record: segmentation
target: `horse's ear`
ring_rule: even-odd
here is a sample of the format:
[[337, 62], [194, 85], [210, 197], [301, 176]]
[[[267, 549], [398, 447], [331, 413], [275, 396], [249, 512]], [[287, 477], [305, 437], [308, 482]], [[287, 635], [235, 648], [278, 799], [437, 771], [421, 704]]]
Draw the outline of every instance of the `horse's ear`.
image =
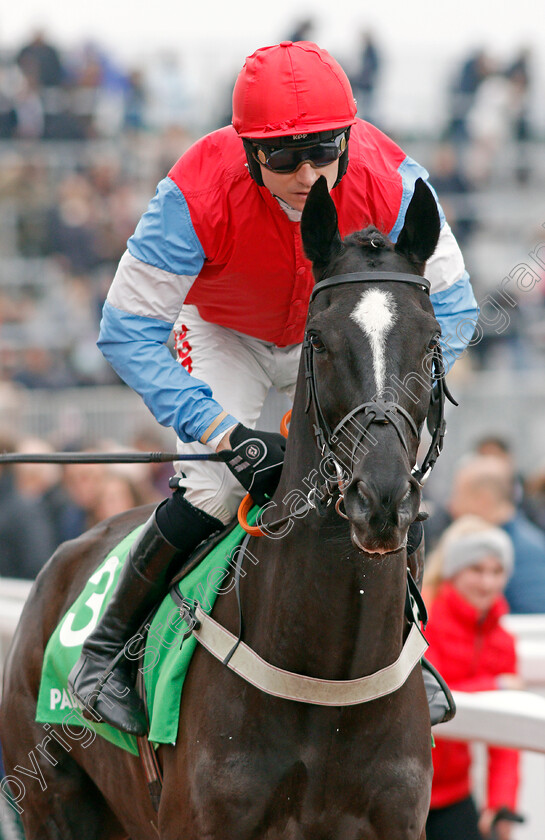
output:
[[440, 220], [436, 200], [430, 188], [420, 177], [416, 181], [413, 195], [406, 212], [404, 224], [395, 246], [395, 251], [406, 257], [412, 262], [422, 266], [434, 252], [440, 235]]
[[327, 182], [325, 176], [320, 176], [312, 187], [306, 200], [301, 219], [301, 235], [305, 253], [315, 269], [319, 270], [327, 265], [341, 250], [342, 244], [338, 228], [338, 219], [336, 209], [328, 189]]

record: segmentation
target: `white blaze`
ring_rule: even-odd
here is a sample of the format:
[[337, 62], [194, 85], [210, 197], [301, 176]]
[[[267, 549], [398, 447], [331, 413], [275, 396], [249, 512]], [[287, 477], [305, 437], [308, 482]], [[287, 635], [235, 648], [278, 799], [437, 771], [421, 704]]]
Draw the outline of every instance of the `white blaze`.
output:
[[391, 293], [377, 289], [373, 289], [363, 292], [359, 301], [350, 316], [360, 327], [369, 339], [371, 347], [377, 396], [381, 393], [384, 387], [385, 380], [386, 358], [385, 348], [387, 335], [395, 323], [396, 313], [395, 303]]

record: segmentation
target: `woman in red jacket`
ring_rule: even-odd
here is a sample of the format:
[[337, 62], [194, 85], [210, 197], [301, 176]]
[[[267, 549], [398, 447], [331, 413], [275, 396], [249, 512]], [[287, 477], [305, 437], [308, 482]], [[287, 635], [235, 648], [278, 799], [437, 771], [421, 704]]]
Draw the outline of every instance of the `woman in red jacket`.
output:
[[[522, 684], [518, 676], [514, 640], [499, 624], [500, 617], [508, 610], [502, 593], [513, 567], [513, 549], [509, 538], [505, 532], [476, 517], [463, 517], [447, 529], [434, 557], [430, 558], [427, 576], [427, 591], [434, 594], [427, 631], [429, 660], [439, 669], [452, 689], [466, 692], [521, 688]], [[493, 819], [501, 807], [515, 809], [518, 784], [518, 753], [513, 750], [495, 747], [488, 748], [488, 777], [486, 806], [479, 815], [471, 793], [470, 766], [472, 762], [468, 743], [442, 740], [439, 736], [433, 754], [434, 775], [429, 816], [426, 831], [427, 840], [478, 840], [489, 836]], [[499, 822], [497, 828], [500, 840], [509, 840], [510, 823]]]

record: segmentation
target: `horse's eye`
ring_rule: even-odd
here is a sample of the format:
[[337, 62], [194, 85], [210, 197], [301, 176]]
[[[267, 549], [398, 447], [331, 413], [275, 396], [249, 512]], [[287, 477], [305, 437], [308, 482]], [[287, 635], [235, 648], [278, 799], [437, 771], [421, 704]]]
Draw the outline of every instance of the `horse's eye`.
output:
[[322, 353], [326, 351], [326, 347], [320, 337], [315, 333], [311, 333], [309, 337], [310, 342], [313, 349], [317, 353]]
[[430, 351], [434, 349], [439, 343], [440, 334], [438, 333], [433, 336], [428, 345], [428, 348]]

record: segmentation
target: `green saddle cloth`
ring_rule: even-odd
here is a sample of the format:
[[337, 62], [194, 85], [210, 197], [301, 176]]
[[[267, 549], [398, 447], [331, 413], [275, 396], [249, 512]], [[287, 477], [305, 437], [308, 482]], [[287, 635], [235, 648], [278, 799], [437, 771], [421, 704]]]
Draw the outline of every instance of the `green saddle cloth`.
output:
[[[72, 738], [80, 740], [73, 733], [74, 728], [83, 726], [133, 754], [138, 754], [137, 739], [106, 724], [97, 724], [83, 718], [78, 704], [66, 688], [68, 675], [79, 657], [84, 640], [92, 631], [105, 610], [114, 590], [130, 548], [141, 530], [141, 526], [128, 535], [106, 558], [89, 579], [84, 589], [65, 615], [50, 638], [45, 651], [36, 715], [36, 722], [63, 725]], [[139, 661], [144, 676], [150, 720], [149, 741], [158, 744], [174, 744], [177, 736], [182, 687], [197, 641], [193, 636], [182, 639], [188, 628], [171, 596], [167, 595], [161, 604], [149, 628], [144, 654], [137, 655], [136, 645], [129, 648], [130, 655]], [[237, 550], [246, 532], [238, 525], [177, 585], [186, 598], [198, 601], [203, 610], [210, 614], [228, 568], [233, 568]], [[248, 517], [249, 524], [255, 523], [258, 508], [253, 508]]]

